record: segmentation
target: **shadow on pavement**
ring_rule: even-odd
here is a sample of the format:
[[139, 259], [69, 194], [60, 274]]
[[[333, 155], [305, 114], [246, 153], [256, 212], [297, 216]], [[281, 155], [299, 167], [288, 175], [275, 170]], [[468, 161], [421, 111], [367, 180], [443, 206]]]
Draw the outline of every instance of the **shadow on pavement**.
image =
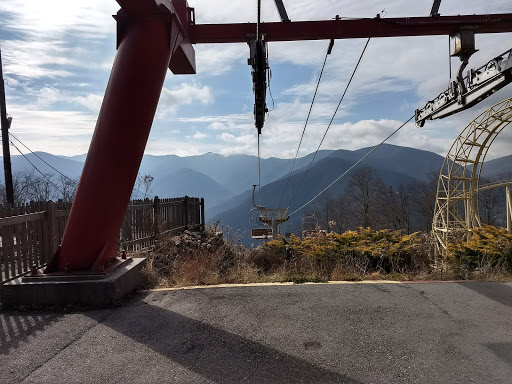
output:
[[463, 286], [472, 290], [495, 301], [507, 306], [512, 307], [512, 286], [508, 285], [504, 283], [494, 282], [465, 282], [460, 284], [464, 285]]
[[2, 311], [0, 314], [0, 354], [2, 355], [9, 354], [11, 350], [15, 349], [20, 343], [28, 340], [36, 332], [44, 330], [47, 326], [61, 318], [61, 316], [57, 314], [47, 314], [25, 313], [21, 314], [18, 312]]
[[[147, 304], [128, 307], [105, 321], [103, 325], [107, 326], [167, 357], [188, 369], [212, 381], [226, 383], [339, 383], [356, 384], [360, 382], [341, 374], [324, 369], [308, 362], [242, 336], [215, 327], [205, 323], [159, 307]], [[311, 355], [315, 352], [303, 351], [302, 353]]]
[[485, 344], [495, 355], [504, 361], [507, 365], [512, 366], [512, 343], [491, 343], [489, 344]]

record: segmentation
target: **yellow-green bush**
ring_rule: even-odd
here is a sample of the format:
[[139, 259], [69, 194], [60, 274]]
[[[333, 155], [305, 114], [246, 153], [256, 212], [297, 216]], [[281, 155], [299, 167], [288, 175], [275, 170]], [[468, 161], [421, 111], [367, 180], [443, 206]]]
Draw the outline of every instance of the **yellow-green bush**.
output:
[[419, 251], [420, 246], [425, 242], [425, 236], [418, 233], [403, 236], [400, 230], [385, 230], [375, 231], [368, 228], [360, 228], [355, 231], [350, 231], [340, 234], [319, 231], [303, 239], [293, 236], [287, 241], [282, 238], [268, 242], [265, 246], [268, 250], [288, 259], [299, 258], [305, 258], [312, 262], [324, 278], [330, 279], [334, 269], [346, 272], [355, 272], [362, 275], [375, 272], [388, 273], [413, 273], [428, 266], [429, 261], [423, 249]]
[[456, 269], [458, 268], [468, 272], [472, 272], [476, 270], [483, 270], [499, 272], [508, 272], [512, 271], [512, 235], [507, 232], [505, 228], [499, 228], [488, 225], [472, 230], [471, 238], [467, 242], [459, 241], [448, 244], [447, 251], [447, 261], [450, 266]]

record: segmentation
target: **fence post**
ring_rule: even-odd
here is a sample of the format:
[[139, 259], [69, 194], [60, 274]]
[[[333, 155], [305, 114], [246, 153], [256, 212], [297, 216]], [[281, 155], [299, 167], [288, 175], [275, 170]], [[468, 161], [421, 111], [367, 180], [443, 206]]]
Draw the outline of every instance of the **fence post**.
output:
[[200, 204], [201, 214], [201, 229], [204, 233], [205, 227], [205, 219], [204, 198], [201, 198]]
[[45, 219], [46, 225], [45, 225], [47, 232], [46, 240], [47, 244], [45, 248], [46, 252], [45, 259], [46, 262], [49, 262], [53, 257], [57, 251], [58, 247], [56, 235], [57, 234], [56, 221], [56, 204], [50, 200], [46, 205]]
[[159, 233], [160, 221], [160, 199], [156, 195], [154, 198], [154, 206], [153, 204], [154, 213], [153, 217], [154, 223], [154, 234], [155, 238]]
[[184, 207], [185, 225], [185, 230], [188, 230], [188, 217], [189, 209], [188, 202], [189, 198], [190, 197], [186, 196], [184, 198]]

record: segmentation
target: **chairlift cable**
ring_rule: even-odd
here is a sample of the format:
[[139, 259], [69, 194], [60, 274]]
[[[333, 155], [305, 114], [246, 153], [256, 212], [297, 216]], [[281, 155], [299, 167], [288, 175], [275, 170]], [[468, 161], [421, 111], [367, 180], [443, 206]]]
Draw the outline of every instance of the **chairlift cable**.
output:
[[364, 54], [371, 39], [372, 38], [368, 38], [359, 58], [357, 62], [350, 78], [341, 97], [339, 102], [331, 119], [318, 146], [310, 163], [300, 182], [298, 187], [288, 205], [288, 207], [291, 205], [298, 193], [316, 157], [331, 126], [338, 111], [343, 100], [350, 85], [359, 66]]
[[331, 39], [329, 46], [324, 59], [320, 74], [318, 79], [313, 97], [310, 106], [309, 110], [303, 129], [301, 136], [295, 156], [292, 166], [287, 179], [286, 185], [284, 189], [283, 193], [278, 206], [280, 206], [283, 200], [289, 184], [294, 168], [305, 132], [312, 110], [318, 90], [323, 73], [326, 63], [328, 55], [331, 53], [333, 44], [335, 40]]
[[71, 182], [76, 185], [77, 183], [76, 181], [70, 178], [64, 174], [62, 173], [34, 152], [18, 138], [11, 133], [9, 132], [10, 136], [15, 139], [29, 151], [48, 166], [58, 173], [63, 177]]
[[289, 216], [291, 216], [298, 212], [314, 201], [316, 199], [325, 192], [343, 177], [353, 169], [383, 144], [401, 129], [415, 117], [415, 115], [413, 115], [388, 136], [384, 140], [374, 147], [360, 159], [338, 177], [330, 184], [326, 187], [314, 197], [306, 203], [296, 210], [292, 212]]
[[28, 159], [12, 141], [10, 141], [11, 145], [31, 164], [43, 177], [44, 178], [57, 189], [57, 191], [61, 193], [64, 197], [65, 193], [55, 184], [42, 172]]

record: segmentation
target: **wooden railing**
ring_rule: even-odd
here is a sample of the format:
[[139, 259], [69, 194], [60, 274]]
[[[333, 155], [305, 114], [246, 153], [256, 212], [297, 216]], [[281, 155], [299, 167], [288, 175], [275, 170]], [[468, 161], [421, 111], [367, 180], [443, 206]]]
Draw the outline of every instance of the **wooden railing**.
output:
[[147, 248], [154, 244], [154, 240], [157, 235], [172, 231], [195, 230], [204, 230], [204, 199], [194, 198], [186, 196], [182, 198], [159, 199], [157, 196], [154, 200], [136, 200], [132, 201], [127, 210], [120, 234], [120, 248], [132, 251]]
[[[0, 208], [0, 284], [13, 279], [30, 271], [33, 266], [39, 268], [47, 264], [56, 252], [61, 241], [70, 211], [71, 203], [56, 202], [40, 202], [21, 206]], [[204, 199], [185, 197], [181, 198], [145, 200], [137, 200], [131, 201], [126, 213], [119, 237], [119, 249], [128, 251], [139, 250], [152, 246], [157, 235], [171, 231], [196, 230], [204, 230]]]

